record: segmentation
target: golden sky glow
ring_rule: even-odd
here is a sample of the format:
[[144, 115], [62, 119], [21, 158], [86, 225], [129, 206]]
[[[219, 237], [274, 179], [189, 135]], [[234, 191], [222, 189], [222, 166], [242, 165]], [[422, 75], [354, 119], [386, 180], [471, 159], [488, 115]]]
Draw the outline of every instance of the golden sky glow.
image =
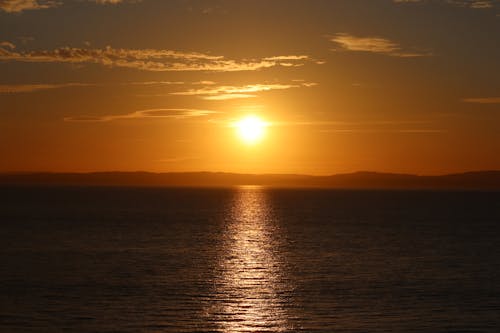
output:
[[435, 174], [500, 168], [500, 77], [494, 73], [500, 72], [500, 1], [306, 0], [249, 1], [241, 0], [43, 1], [0, 0], [0, 172], [23, 171], [223, 171], [232, 172], [329, 174], [364, 170], [426, 174]]

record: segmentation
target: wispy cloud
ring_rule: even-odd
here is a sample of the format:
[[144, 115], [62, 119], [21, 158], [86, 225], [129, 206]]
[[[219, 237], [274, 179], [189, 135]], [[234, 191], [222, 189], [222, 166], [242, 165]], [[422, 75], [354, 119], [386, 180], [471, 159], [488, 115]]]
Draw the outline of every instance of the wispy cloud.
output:
[[123, 0], [90, 0], [90, 1], [100, 4], [117, 4], [123, 2]]
[[279, 56], [267, 57], [263, 59], [266, 60], [275, 61], [284, 60], [306, 60], [310, 59], [310, 57], [306, 55], [281, 55], [283, 56]]
[[205, 81], [198, 81], [191, 83], [194, 85], [214, 85], [217, 83], [213, 81], [203, 80]]
[[471, 9], [472, 8], [479, 9], [489, 8], [493, 8], [493, 2], [491, 1], [474, 1], [474, 2], [470, 4]]
[[397, 43], [385, 38], [377, 37], [359, 37], [344, 33], [339, 33], [330, 38], [330, 40], [340, 47], [341, 50], [350, 51], [367, 52], [383, 54], [396, 57], [417, 57], [430, 56], [430, 52], [413, 51], [405, 50]]
[[61, 1], [49, 0], [0, 0], [0, 9], [8, 13], [16, 13], [21, 12], [27, 10], [35, 10], [51, 8], [56, 7], [61, 4]]
[[70, 87], [77, 87], [90, 86], [94, 84], [78, 83], [65, 83], [63, 84], [24, 84], [4, 85], [0, 85], [0, 94], [5, 93], [25, 93], [38, 91], [43, 90], [56, 89]]
[[399, 134], [397, 133], [404, 134], [440, 134], [449, 132], [443, 129], [414, 129], [408, 128], [410, 129], [334, 129], [322, 130], [319, 132], [328, 133], [345, 133], [349, 134], [350, 133], [354, 134], [359, 133], [392, 133]]
[[125, 85], [141, 85], [145, 86], [154, 85], [182, 85], [186, 83], [182, 81], [138, 81], [136, 82], [127, 82], [122, 84]]
[[257, 97], [257, 95], [253, 94], [232, 93], [227, 93], [229, 94], [220, 94], [216, 95], [204, 96], [203, 99], [208, 100], [229, 100], [233, 99], [252, 98]]
[[240, 86], [209, 86], [198, 89], [190, 89], [186, 91], [175, 92], [169, 93], [172, 95], [198, 96], [202, 96], [203, 99], [210, 100], [222, 100], [257, 97], [256, 93], [261, 92], [275, 90], [283, 90], [292, 88], [307, 87], [311, 87], [316, 85], [316, 83], [303, 82], [299, 84], [255, 84]]
[[421, 3], [432, 2], [443, 3], [457, 6], [470, 8], [475, 9], [485, 9], [494, 8], [494, 4], [496, 0], [393, 0], [394, 3]]
[[[313, 127], [315, 131], [325, 133], [390, 133], [413, 134], [437, 134], [449, 132], [448, 130], [435, 126], [431, 120], [386, 120], [364, 121], [321, 120], [314, 121], [269, 121], [266, 126], [275, 127]], [[221, 124], [226, 126], [233, 127], [235, 122], [239, 119], [233, 118], [221, 119], [211, 120], [212, 122]]]
[[0, 48], [9, 49], [15, 49], [15, 45], [12, 43], [7, 41], [4, 41], [0, 42]]
[[403, 133], [412, 134], [436, 134], [448, 132], [447, 130], [433, 126], [433, 122], [429, 120], [389, 120], [367, 121], [343, 121], [326, 120], [322, 121], [290, 122], [274, 123], [273, 126], [307, 126], [316, 127], [319, 132], [330, 133]]
[[300, 56], [296, 59], [287, 59], [286, 61], [278, 59], [272, 60], [266, 58], [258, 59], [244, 59], [240, 60], [228, 59], [223, 56], [204, 53], [157, 49], [118, 49], [108, 46], [102, 49], [94, 48], [83, 48], [63, 47], [51, 50], [15, 51], [15, 44], [0, 44], [0, 60], [9, 61], [44, 63], [87, 63], [100, 64], [105, 66], [131, 68], [148, 71], [215, 71], [220, 72], [243, 71], [253, 71], [287, 64], [292, 62], [296, 65], [302, 65], [305, 59]]
[[364, 126], [371, 127], [409, 125], [426, 125], [432, 122], [429, 120], [385, 120], [363, 121], [352, 121], [330, 120], [318, 120], [314, 121], [297, 121], [279, 122], [273, 124], [280, 126], [327, 126], [331, 125], [340, 126]]
[[[182, 81], [132, 81], [134, 82], [112, 83], [108, 84], [96, 83], [79, 83], [75, 82], [67, 83], [56, 83], [58, 84], [50, 83], [22, 84], [0, 84], [0, 94], [5, 94], [26, 93], [39, 91], [43, 90], [47, 90], [71, 87], [107, 86], [115, 85], [128, 86], [162, 86], [181, 85], [190, 84]], [[192, 85], [199, 84], [198, 82], [193, 82]], [[210, 82], [205, 84], [211, 84]]]
[[166, 109], [152, 109], [136, 111], [131, 113], [118, 115], [89, 116], [77, 116], [65, 117], [63, 121], [72, 122], [106, 122], [125, 119], [159, 119], [166, 118], [181, 119], [195, 117], [200, 117], [218, 113], [218, 111], [193, 109]]
[[468, 98], [462, 100], [465, 102], [470, 103], [489, 104], [500, 104], [500, 97], [487, 97], [483, 98]]
[[[58, 0], [0, 0], [0, 9], [8, 13], [17, 13], [28, 10], [38, 10], [52, 8], [62, 5], [68, 1]], [[139, 2], [142, 0], [87, 0], [88, 2], [92, 2], [98, 4], [106, 5], [107, 4], [117, 4], [127, 2]]]
[[446, 2], [450, 4], [458, 6], [471, 8], [476, 9], [484, 9], [493, 8], [494, 6], [494, 1], [492, 0], [447, 0]]

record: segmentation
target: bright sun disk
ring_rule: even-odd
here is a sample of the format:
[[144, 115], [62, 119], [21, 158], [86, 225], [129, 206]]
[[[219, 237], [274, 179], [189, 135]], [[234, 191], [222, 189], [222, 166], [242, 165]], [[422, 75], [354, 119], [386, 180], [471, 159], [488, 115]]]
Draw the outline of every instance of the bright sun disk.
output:
[[261, 140], [265, 133], [265, 129], [267, 125], [263, 120], [256, 116], [251, 115], [245, 117], [241, 119], [237, 122], [235, 124], [238, 134], [243, 141], [248, 144], [254, 144]]

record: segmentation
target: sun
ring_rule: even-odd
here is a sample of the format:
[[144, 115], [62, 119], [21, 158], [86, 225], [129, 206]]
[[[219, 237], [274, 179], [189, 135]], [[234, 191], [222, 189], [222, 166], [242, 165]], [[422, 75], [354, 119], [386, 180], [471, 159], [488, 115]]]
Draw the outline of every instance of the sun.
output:
[[241, 119], [235, 123], [236, 130], [239, 136], [246, 144], [252, 145], [262, 140], [265, 135], [265, 131], [268, 124], [258, 117], [259, 116], [250, 115]]

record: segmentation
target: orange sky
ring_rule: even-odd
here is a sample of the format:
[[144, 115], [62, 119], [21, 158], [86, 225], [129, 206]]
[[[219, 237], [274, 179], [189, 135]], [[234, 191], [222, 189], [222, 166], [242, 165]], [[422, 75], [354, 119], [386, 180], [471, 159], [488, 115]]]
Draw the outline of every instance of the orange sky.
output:
[[[3, 0], [0, 4], [0, 172], [23, 171], [225, 171], [229, 172], [330, 174], [363, 170], [425, 174], [436, 174], [500, 168], [500, 13], [500, 1], [396, 1], [385, 0], [191, 1], [35, 1]], [[232, 123], [252, 113], [267, 122], [265, 138], [253, 145], [247, 145], [238, 136]]]

